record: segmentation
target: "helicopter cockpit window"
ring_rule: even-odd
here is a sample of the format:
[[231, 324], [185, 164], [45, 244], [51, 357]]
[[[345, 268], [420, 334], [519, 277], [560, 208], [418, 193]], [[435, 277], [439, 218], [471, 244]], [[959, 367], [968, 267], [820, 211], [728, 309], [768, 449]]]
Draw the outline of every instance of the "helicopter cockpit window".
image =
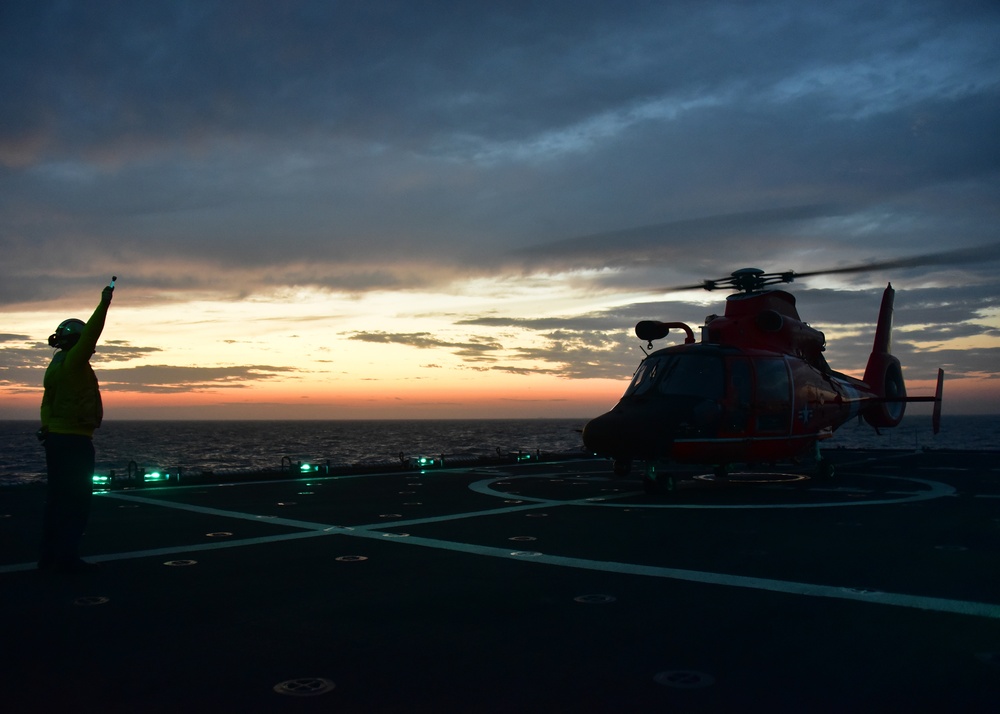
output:
[[646, 393], [655, 386], [661, 394], [699, 397], [705, 399], [721, 399], [723, 395], [724, 381], [722, 360], [713, 356], [697, 355], [670, 355], [662, 357], [647, 359], [638, 369], [627, 391], [625, 396], [638, 396]]

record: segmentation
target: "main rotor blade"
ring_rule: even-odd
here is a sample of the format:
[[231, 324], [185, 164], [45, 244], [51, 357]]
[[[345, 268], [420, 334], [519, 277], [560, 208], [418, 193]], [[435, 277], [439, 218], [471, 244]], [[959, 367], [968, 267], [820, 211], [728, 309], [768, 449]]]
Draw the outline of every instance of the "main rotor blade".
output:
[[699, 283], [685, 286], [677, 286], [661, 288], [654, 292], [676, 292], [701, 289], [708, 290], [713, 290], [715, 281], [711, 280], [705, 280]]
[[[1000, 242], [978, 246], [868, 263], [820, 270], [799, 272], [790, 271], [789, 275], [794, 279], [825, 275], [872, 272], [878, 270], [908, 268], [939, 265], [958, 265], [978, 262], [982, 263], [1000, 260]], [[656, 292], [675, 292], [699, 289], [714, 290], [716, 283], [726, 281], [729, 277], [716, 280], [705, 280], [695, 284], [662, 288]]]
[[939, 265], [956, 265], [977, 262], [987, 262], [1000, 259], [1000, 243], [994, 243], [970, 248], [958, 249], [852, 266], [813, 271], [799, 272], [793, 272], [794, 278], [802, 278], [823, 275], [869, 272], [877, 270]]

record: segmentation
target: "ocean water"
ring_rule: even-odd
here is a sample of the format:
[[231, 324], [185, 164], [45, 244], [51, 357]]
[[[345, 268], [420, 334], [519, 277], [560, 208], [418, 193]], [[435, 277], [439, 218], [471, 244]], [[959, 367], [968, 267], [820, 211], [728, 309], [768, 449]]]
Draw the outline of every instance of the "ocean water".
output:
[[[400, 456], [490, 457], [518, 452], [583, 453], [581, 431], [587, 419], [527, 419], [521, 420], [311, 421], [107, 421], [95, 435], [98, 473], [126, 473], [130, 460], [147, 471], [184, 469], [189, 475], [209, 471], [226, 474], [280, 469], [284, 459], [319, 464], [398, 464]], [[933, 436], [929, 416], [908, 416], [899, 428], [883, 430], [881, 436], [864, 423], [851, 422], [842, 426], [822, 448], [1000, 450], [1000, 416], [944, 416], [941, 433]], [[25, 421], [0, 421], [0, 486], [44, 481], [44, 452], [34, 435], [37, 423]]]
[[[335, 465], [374, 464], [399, 465], [400, 457], [441, 456], [456, 458], [492, 457], [516, 452], [549, 453], [582, 452], [581, 432], [586, 419], [528, 419], [516, 420], [259, 421], [106, 421], [94, 435], [98, 473], [116, 472], [124, 475], [131, 460], [144, 469], [175, 472], [179, 466], [192, 475], [207, 471], [226, 474], [280, 469], [284, 461]], [[34, 435], [38, 425], [27, 421], [0, 421], [0, 486], [45, 480], [44, 450]]]

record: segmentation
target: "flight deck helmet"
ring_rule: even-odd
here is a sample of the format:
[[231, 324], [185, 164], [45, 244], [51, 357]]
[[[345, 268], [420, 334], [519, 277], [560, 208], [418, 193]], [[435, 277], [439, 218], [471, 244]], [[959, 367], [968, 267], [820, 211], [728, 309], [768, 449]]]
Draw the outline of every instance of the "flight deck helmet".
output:
[[48, 339], [48, 343], [51, 347], [63, 350], [69, 349], [73, 347], [79, 339], [85, 327], [85, 323], [81, 320], [75, 318], [71, 318], [60, 323], [56, 330]]

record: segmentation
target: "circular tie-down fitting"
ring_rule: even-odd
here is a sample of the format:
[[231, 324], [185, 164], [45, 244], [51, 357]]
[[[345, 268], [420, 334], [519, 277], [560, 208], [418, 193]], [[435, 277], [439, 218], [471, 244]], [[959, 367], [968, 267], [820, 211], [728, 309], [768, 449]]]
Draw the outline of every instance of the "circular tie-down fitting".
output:
[[103, 596], [85, 596], [77, 598], [73, 602], [73, 604], [82, 607], [88, 607], [106, 604], [111, 600], [107, 597]]
[[694, 689], [707, 687], [712, 685], [715, 681], [714, 677], [706, 673], [692, 670], [668, 670], [657, 673], [653, 678], [658, 684], [672, 688], [687, 689]]
[[307, 677], [309, 678], [298, 678], [281, 682], [273, 687], [274, 691], [280, 694], [300, 697], [321, 695], [331, 691], [336, 687], [335, 683], [330, 680], [322, 678]]
[[215, 532], [205, 533], [206, 537], [216, 538], [229, 537], [234, 534], [231, 532], [219, 531], [221, 532]]
[[977, 653], [976, 657], [982, 662], [993, 667], [1000, 668], [1000, 651], [995, 652], [985, 652]]
[[525, 542], [534, 541], [538, 539], [533, 536], [515, 536], [510, 538], [507, 540]]
[[167, 561], [163, 563], [165, 566], [176, 567], [183, 567], [192, 565], [197, 564], [197, 560], [185, 559], [175, 560]]
[[367, 556], [355, 555], [345, 555], [334, 558], [336, 561], [343, 562], [358, 562], [365, 561], [369, 558]]
[[615, 602], [616, 597], [604, 594], [589, 594], [575, 597], [574, 601], [579, 603], [590, 604], [609, 604]]

